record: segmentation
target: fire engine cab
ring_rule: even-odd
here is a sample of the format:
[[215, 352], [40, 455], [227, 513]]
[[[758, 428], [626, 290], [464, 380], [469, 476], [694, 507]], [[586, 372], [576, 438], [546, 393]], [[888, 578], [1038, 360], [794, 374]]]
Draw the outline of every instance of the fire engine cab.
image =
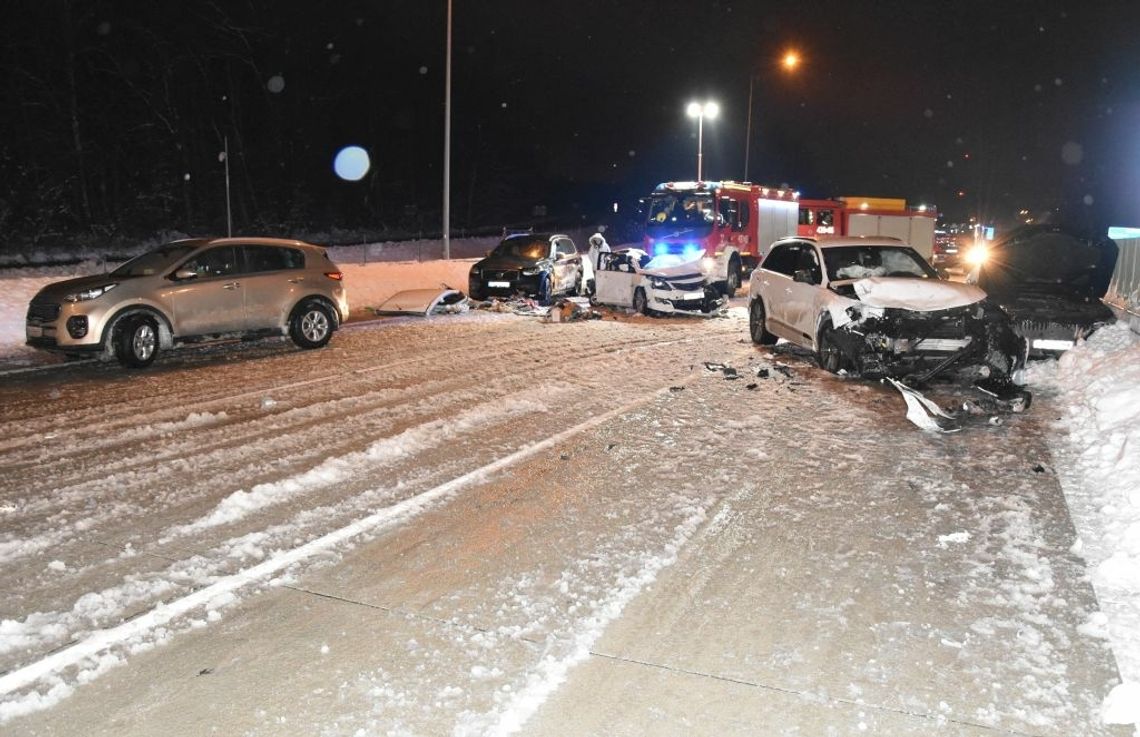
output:
[[798, 235], [816, 236], [829, 235], [856, 236], [865, 235], [888, 236], [898, 238], [910, 245], [930, 262], [933, 251], [937, 210], [928, 206], [908, 207], [904, 199], [864, 197], [841, 197], [833, 200], [799, 200]]
[[675, 255], [687, 261], [700, 260], [706, 283], [732, 297], [739, 288], [745, 272], [755, 267], [775, 240], [797, 234], [798, 193], [789, 189], [726, 181], [690, 181], [660, 183], [650, 196], [642, 200], [645, 222], [644, 249], [650, 256]]

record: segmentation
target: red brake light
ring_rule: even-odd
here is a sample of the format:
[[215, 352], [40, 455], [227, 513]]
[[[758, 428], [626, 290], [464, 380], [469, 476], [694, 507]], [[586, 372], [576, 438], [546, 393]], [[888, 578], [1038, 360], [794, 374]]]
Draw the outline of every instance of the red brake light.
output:
[[324, 274], [327, 278], [338, 281], [343, 281], [343, 273], [339, 271], [334, 271], [332, 272], [325, 272]]

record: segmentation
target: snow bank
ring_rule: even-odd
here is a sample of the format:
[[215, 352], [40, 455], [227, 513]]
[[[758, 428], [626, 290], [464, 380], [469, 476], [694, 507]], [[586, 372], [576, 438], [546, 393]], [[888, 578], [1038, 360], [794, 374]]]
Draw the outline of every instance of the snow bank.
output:
[[1075, 462], [1062, 473], [1064, 491], [1079, 538], [1074, 550], [1086, 558], [1097, 597], [1107, 617], [1107, 631], [1124, 683], [1116, 687], [1105, 701], [1102, 714], [1107, 724], [1140, 724], [1140, 338], [1121, 323], [1101, 330], [1053, 363], [1038, 364], [1031, 369], [1030, 383], [1056, 390], [1065, 416], [1059, 424], [1068, 447], [1059, 448], [1059, 455], [1071, 455]]

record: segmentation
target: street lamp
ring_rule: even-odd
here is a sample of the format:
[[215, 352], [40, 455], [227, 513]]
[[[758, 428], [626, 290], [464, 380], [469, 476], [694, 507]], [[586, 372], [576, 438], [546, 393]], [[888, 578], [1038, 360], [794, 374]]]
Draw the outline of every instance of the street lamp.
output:
[[[753, 101], [754, 82], [757, 76], [754, 72], [749, 79], [749, 87], [748, 110], [746, 132], [746, 146], [744, 170], [744, 181], [749, 181], [749, 163]], [[798, 67], [801, 61], [799, 54], [793, 50], [789, 50], [781, 57], [780, 66], [787, 72], [794, 72]]]
[[716, 102], [708, 101], [702, 103], [693, 101], [687, 106], [687, 116], [698, 119], [698, 142], [697, 165], [697, 181], [702, 181], [703, 139], [703, 121], [706, 117], [710, 119], [715, 119], [719, 113], [719, 106]]

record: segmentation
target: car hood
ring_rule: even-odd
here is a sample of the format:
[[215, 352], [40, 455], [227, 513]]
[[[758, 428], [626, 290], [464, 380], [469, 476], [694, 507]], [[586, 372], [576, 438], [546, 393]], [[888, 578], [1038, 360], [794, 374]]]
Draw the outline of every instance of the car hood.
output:
[[108, 274], [97, 275], [74, 278], [51, 283], [42, 288], [34, 298], [42, 300], [62, 301], [65, 296], [81, 290], [124, 281], [124, 278], [114, 277]]
[[869, 277], [852, 282], [855, 296], [862, 302], [872, 307], [887, 309], [902, 309], [920, 312], [938, 311], [965, 306], [979, 302], [986, 298], [986, 293], [977, 286], [943, 280], [896, 277]]
[[539, 260], [515, 257], [501, 256], [490, 256], [474, 264], [474, 268], [482, 269], [503, 270], [512, 270], [528, 268], [533, 268], [541, 261]]
[[1118, 257], [1118, 246], [1111, 239], [1092, 236], [1061, 225], [1022, 226], [991, 245], [986, 263], [979, 269], [976, 281], [980, 287], [1000, 301], [1021, 295], [1050, 295], [1081, 300], [1099, 300], [1106, 294]]

